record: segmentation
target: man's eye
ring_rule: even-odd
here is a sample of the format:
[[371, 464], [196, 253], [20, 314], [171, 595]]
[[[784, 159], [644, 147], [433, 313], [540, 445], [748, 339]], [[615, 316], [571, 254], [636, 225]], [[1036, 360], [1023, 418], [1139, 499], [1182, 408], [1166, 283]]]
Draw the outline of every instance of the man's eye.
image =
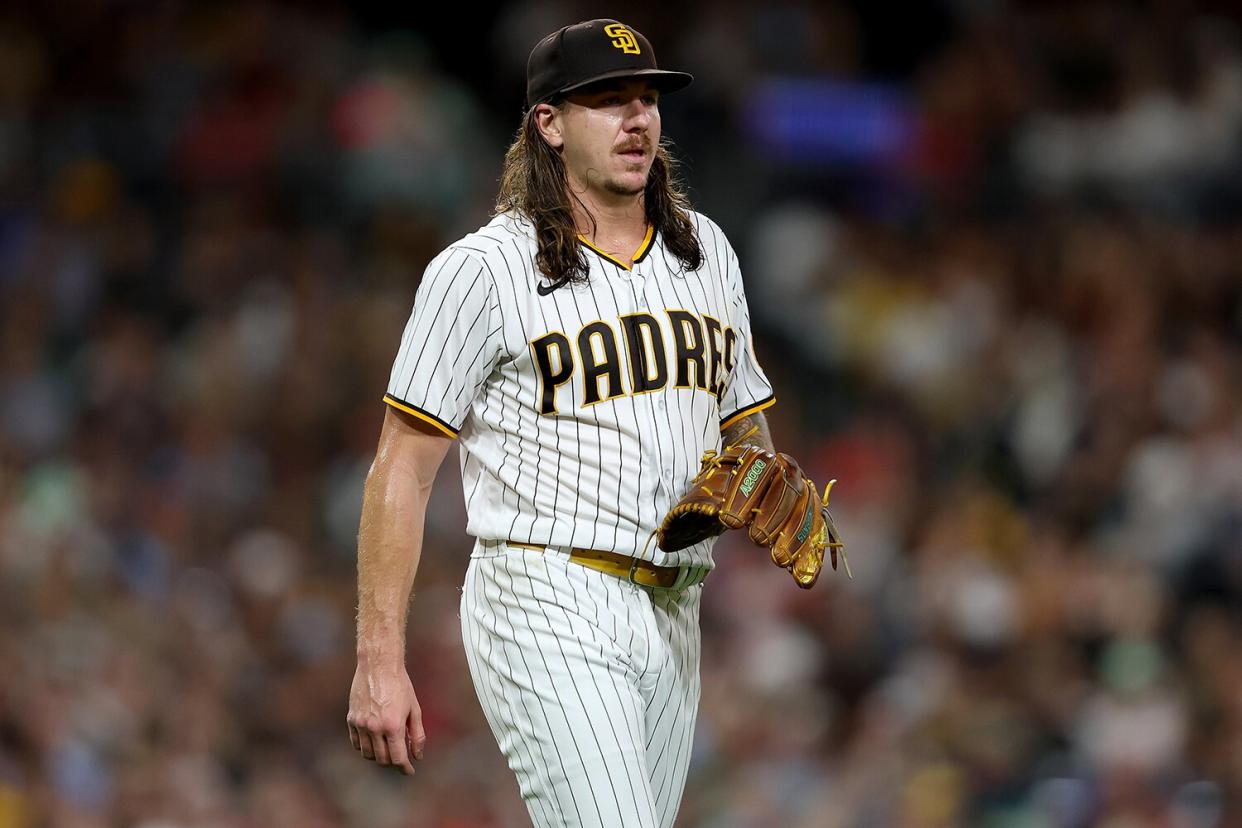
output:
[[647, 105], [651, 106], [655, 106], [658, 102], [655, 95], [647, 95], [643, 96], [643, 100]]
[[605, 105], [616, 105], [620, 103], [620, 97], [615, 95], [610, 95], [603, 99], [602, 103]]

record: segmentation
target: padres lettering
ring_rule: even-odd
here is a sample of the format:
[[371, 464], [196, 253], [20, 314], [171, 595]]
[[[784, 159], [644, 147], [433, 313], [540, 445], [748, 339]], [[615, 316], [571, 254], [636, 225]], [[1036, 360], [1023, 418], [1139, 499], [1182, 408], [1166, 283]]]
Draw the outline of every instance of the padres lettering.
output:
[[[734, 366], [735, 331], [711, 316], [695, 314], [686, 310], [666, 309], [667, 330], [653, 314], [639, 313], [619, 317], [620, 341], [613, 324], [600, 320], [587, 323], [573, 338], [554, 330], [529, 342], [539, 378], [539, 413], [547, 415], [560, 413], [557, 404], [558, 389], [569, 382], [578, 369], [584, 390], [580, 404], [585, 407], [626, 395], [649, 393], [665, 388], [672, 378], [674, 388], [695, 388], [722, 397], [726, 378]], [[666, 348], [666, 329], [671, 335], [671, 348]]]
[[604, 27], [605, 34], [612, 38], [612, 45], [616, 48], [627, 54], [640, 54], [640, 49], [638, 43], [631, 31], [622, 24], [612, 24]]

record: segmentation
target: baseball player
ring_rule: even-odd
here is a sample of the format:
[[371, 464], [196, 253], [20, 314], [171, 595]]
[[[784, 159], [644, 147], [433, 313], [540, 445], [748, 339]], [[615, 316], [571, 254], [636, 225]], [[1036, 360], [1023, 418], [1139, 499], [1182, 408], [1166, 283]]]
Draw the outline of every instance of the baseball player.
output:
[[526, 113], [504, 164], [496, 214], [489, 223], [446, 248], [427, 265], [393, 365], [378, 450], [366, 484], [359, 540], [357, 670], [350, 690], [350, 741], [366, 758], [412, 775], [426, 743], [420, 709], [405, 663], [404, 633], [407, 604], [420, 555], [425, 507], [437, 468], [452, 442], [458, 440], [470, 535], [476, 538], [460, 603], [463, 639], [477, 696], [536, 826], [672, 826], [686, 781], [699, 691], [701, 582], [712, 569], [712, 536], [670, 553], [651, 541], [663, 518], [696, 479], [704, 453], [742, 442], [773, 450], [762, 410], [774, 403], [772, 388], [755, 358], [738, 259], [718, 226], [689, 208], [661, 141], [660, 99], [692, 83], [690, 74], [659, 69], [646, 37], [616, 20], [592, 20], [560, 29], [539, 42], [528, 57]]

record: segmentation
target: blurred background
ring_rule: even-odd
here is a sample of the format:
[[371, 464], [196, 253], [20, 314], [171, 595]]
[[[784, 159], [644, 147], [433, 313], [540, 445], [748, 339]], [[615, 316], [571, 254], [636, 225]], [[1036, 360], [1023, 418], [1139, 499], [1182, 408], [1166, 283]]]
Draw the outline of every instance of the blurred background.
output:
[[358, 3], [17, 1], [0, 10], [0, 828], [250, 826], [473, 828], [528, 825], [516, 788], [479, 711], [462, 653], [456, 606], [469, 548], [455, 457], [441, 470], [412, 611], [408, 657], [430, 736], [413, 780], [377, 768], [351, 751], [344, 721], [353, 663], [354, 552], [361, 493], [385, 409], [380, 400], [421, 269], [442, 246], [488, 220], [502, 153], [520, 119], [525, 56], [541, 34], [578, 19], [617, 15], [653, 40], [662, 64], [695, 72], [697, 83], [661, 106], [695, 203], [728, 231], [743, 260], [760, 356], [777, 388], [773, 434], [817, 478], [840, 477], [833, 499], [857, 579], [828, 577], [804, 593], [736, 535], [722, 540], [703, 610], [705, 687], [681, 825], [696, 828], [832, 827], [1199, 828], [1242, 823], [1242, 219], [1242, 15], [1233, 2], [775, 2], [475, 3], [423, 10]]

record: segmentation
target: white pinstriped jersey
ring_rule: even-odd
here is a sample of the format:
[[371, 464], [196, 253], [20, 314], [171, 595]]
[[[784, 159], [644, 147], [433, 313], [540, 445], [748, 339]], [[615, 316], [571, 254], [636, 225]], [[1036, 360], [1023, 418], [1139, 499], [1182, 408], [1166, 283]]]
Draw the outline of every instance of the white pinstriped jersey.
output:
[[610, 551], [643, 557], [662, 565], [711, 565], [711, 540], [676, 553], [665, 553], [647, 539], [698, 472], [703, 451], [719, 447], [721, 428], [774, 402], [771, 386], [754, 356], [748, 311], [736, 255], [719, 227], [700, 213], [690, 213], [705, 255], [701, 268], [688, 273], [666, 249], [659, 234], [650, 232], [631, 262], [622, 262], [588, 245], [589, 284], [566, 284], [552, 291], [535, 266], [536, 243], [531, 222], [506, 213], [445, 249], [426, 268], [393, 366], [385, 400], [461, 440], [461, 465], [470, 534], [478, 538]]

